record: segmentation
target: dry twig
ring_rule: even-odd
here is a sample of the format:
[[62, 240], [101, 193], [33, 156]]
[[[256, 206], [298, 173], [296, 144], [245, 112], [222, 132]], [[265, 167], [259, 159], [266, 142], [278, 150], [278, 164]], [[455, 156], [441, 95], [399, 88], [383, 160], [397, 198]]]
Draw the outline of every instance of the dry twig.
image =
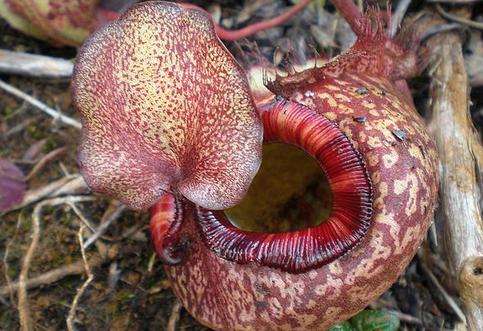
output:
[[93, 280], [94, 276], [87, 261], [82, 233], [84, 229], [84, 226], [81, 226], [78, 233], [78, 238], [82, 256], [82, 259], [85, 271], [88, 277], [86, 281], [83, 284], [78, 290], [76, 295], [72, 303], [66, 322], [68, 330], [71, 331], [75, 330], [74, 323], [75, 313], [80, 299], [83, 294], [88, 286]]
[[436, 276], [433, 273], [429, 267], [424, 263], [424, 259], [421, 256], [419, 252], [418, 251], [418, 255], [420, 258], [421, 263], [420, 264], [423, 270], [429, 278], [431, 281], [441, 293], [443, 297], [454, 312], [459, 318], [463, 323], [467, 324], [465, 315], [464, 314], [459, 306], [455, 301], [448, 293], [445, 289], [440, 283]]
[[168, 279], [164, 279], [158, 282], [158, 283], [147, 290], [147, 292], [151, 295], [156, 294], [164, 290], [171, 288], [171, 283]]
[[120, 217], [123, 212], [127, 209], [127, 207], [121, 204], [122, 205], [118, 205], [116, 209], [107, 217], [105, 221], [101, 223], [101, 225], [97, 227], [97, 230], [88, 238], [84, 244], [86, 249], [95, 242], [98, 238], [102, 236], [112, 223]]
[[421, 41], [424, 41], [431, 37], [435, 35], [443, 32], [447, 32], [452, 30], [461, 29], [462, 26], [458, 23], [447, 23], [445, 24], [441, 24], [432, 26], [423, 32], [420, 37]]
[[440, 4], [435, 4], [436, 9], [441, 16], [451, 21], [453, 21], [474, 28], [478, 29], [483, 30], [483, 23], [481, 22], [474, 21], [455, 15], [451, 14], [447, 12], [442, 8]]
[[39, 161], [33, 168], [26, 177], [26, 180], [30, 180], [33, 177], [46, 165], [53, 160], [66, 151], [66, 147], [60, 147], [48, 153], [39, 160]]
[[81, 221], [84, 226], [87, 226], [88, 229], [93, 232], [96, 232], [96, 229], [92, 224], [79, 209], [76, 205], [74, 201], [69, 201], [65, 203], [70, 206], [74, 212], [78, 217]]
[[396, 34], [399, 28], [408, 8], [411, 2], [411, 0], [400, 0], [398, 3], [396, 8], [392, 15], [390, 25], [388, 31], [388, 35], [393, 38]]
[[5, 212], [5, 213], [22, 208], [42, 199], [47, 198], [53, 198], [58, 197], [64, 195], [69, 195], [85, 193], [89, 191], [87, 185], [80, 174], [76, 174], [61, 178], [42, 187], [30, 190], [26, 192], [22, 201], [20, 204]]
[[176, 327], [176, 325], [178, 322], [180, 317], [180, 313], [182, 308], [182, 305], [180, 301], [178, 300], [177, 299], [172, 308], [171, 314], [169, 319], [167, 327], [167, 331], [175, 331]]
[[483, 222], [481, 214], [479, 181], [481, 181], [483, 166], [483, 150], [469, 116], [469, 87], [462, 51], [462, 42], [458, 33], [443, 33], [432, 38], [427, 42], [431, 53], [432, 67], [430, 71], [431, 119], [429, 125], [437, 144], [441, 162], [441, 183], [440, 188], [442, 216], [444, 230], [444, 241], [452, 274], [456, 277], [468, 325], [471, 330], [483, 330], [483, 275], [480, 271], [483, 263]]
[[[0, 139], [2, 138], [5, 140], [10, 137], [18, 133], [23, 132], [24, 129], [36, 121], [36, 119], [32, 117], [24, 120], [20, 123], [11, 128], [1, 136], [0, 135]], [[3, 118], [4, 121], [5, 119], [5, 117], [1, 117]]]
[[[10, 289], [12, 286], [12, 282], [10, 277], [8, 273], [9, 273], [9, 267], [8, 260], [10, 249], [10, 248], [13, 243], [17, 238], [18, 232], [21, 224], [23, 220], [23, 218], [22, 214], [19, 214], [17, 221], [17, 222], [14, 235], [10, 238], [5, 247], [4, 258], [3, 256], [4, 274], [7, 285], [6, 287]], [[13, 292], [9, 291], [10, 297], [10, 301], [14, 303]]]
[[[65, 195], [71, 195], [84, 194], [90, 192], [90, 190], [85, 182], [83, 178], [80, 174], [74, 174], [65, 176], [73, 179], [62, 185], [59, 187], [50, 194], [49, 197], [55, 197]], [[62, 165], [62, 163], [59, 164]]]
[[57, 120], [65, 124], [72, 126], [77, 129], [81, 129], [81, 123], [74, 119], [60, 113], [60, 112], [53, 109], [36, 99], [13, 86], [1, 80], [0, 81], [0, 88], [9, 93], [25, 101], [31, 105], [52, 117]]
[[39, 241], [40, 231], [40, 215], [42, 207], [46, 203], [42, 202], [37, 205], [34, 209], [32, 216], [32, 224], [33, 228], [32, 233], [32, 240], [30, 245], [23, 259], [21, 271], [19, 277], [18, 300], [18, 305], [19, 315], [21, 330], [26, 331], [32, 330], [32, 323], [30, 315], [28, 300], [27, 296], [26, 281], [28, 278], [28, 274], [33, 256]]
[[56, 78], [70, 78], [73, 70], [73, 63], [64, 59], [45, 56], [12, 51], [0, 49], [0, 72], [10, 74], [15, 74], [33, 77]]
[[418, 318], [408, 314], [403, 313], [399, 311], [393, 310], [388, 310], [388, 312], [398, 317], [398, 319], [409, 324], [412, 324], [422, 326], [423, 324], [421, 320], [421, 319]]
[[[25, 285], [27, 290], [41, 286], [49, 285], [54, 283], [65, 277], [69, 276], [82, 274], [85, 270], [84, 266], [84, 262], [82, 259], [71, 264], [59, 267], [27, 280]], [[96, 254], [89, 259], [88, 262], [91, 268], [95, 268], [106, 262], [115, 258], [118, 252], [116, 247], [112, 247], [107, 254], [103, 255]], [[0, 296], [5, 296], [14, 291], [18, 290], [19, 284], [18, 282], [12, 282], [11, 284], [0, 288]]]

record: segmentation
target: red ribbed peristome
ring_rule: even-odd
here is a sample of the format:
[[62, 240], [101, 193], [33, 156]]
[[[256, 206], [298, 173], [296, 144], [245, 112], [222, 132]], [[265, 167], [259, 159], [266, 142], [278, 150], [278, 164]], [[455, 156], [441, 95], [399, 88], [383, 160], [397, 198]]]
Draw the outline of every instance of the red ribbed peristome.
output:
[[181, 201], [177, 200], [172, 194], [164, 194], [156, 204], [151, 209], [151, 213], [150, 230], [153, 241], [154, 248], [164, 263], [173, 265], [179, 263], [182, 259], [185, 249], [185, 242], [181, 230], [184, 216]]
[[208, 247], [222, 258], [244, 264], [252, 262], [294, 273], [300, 273], [330, 262], [344, 254], [356, 245], [368, 230], [372, 213], [372, 190], [370, 181], [361, 157], [347, 138], [334, 123], [310, 109], [297, 103], [282, 101], [271, 104], [261, 115], [264, 126], [264, 139], [269, 142], [276, 141], [295, 145], [314, 157], [318, 162], [327, 177], [333, 196], [333, 205], [329, 218], [317, 226], [296, 231], [280, 233], [267, 233], [243, 231], [232, 225], [222, 212], [214, 212], [198, 207], [197, 216], [203, 238]]

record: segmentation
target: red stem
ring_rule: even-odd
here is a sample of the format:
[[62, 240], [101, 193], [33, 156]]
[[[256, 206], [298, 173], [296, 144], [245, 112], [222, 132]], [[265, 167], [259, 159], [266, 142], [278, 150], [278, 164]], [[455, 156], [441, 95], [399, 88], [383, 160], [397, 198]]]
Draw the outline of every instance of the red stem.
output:
[[[235, 41], [245, 37], [247, 37], [261, 31], [275, 27], [280, 25], [284, 23], [290, 19], [295, 15], [300, 12], [303, 8], [309, 4], [311, 0], [302, 0], [297, 4], [293, 6], [283, 13], [282, 14], [271, 19], [252, 24], [240, 29], [234, 30], [229, 30], [222, 27], [215, 23], [215, 30], [219, 38], [228, 41]], [[182, 3], [181, 5], [186, 8], [200, 8], [195, 5]]]
[[[278, 26], [286, 22], [298, 13], [309, 4], [311, 0], [301, 0], [299, 3], [291, 7], [286, 11], [280, 15], [271, 19], [249, 25], [243, 28], [235, 30], [229, 30], [224, 28], [217, 24], [214, 24], [216, 33], [220, 39], [228, 41], [235, 41], [254, 34], [258, 32]], [[98, 8], [97, 12], [98, 18], [98, 26], [102, 25], [119, 17], [120, 13], [114, 11]], [[185, 3], [180, 3], [178, 4], [185, 8], [198, 9], [203, 9], [196, 5]]]

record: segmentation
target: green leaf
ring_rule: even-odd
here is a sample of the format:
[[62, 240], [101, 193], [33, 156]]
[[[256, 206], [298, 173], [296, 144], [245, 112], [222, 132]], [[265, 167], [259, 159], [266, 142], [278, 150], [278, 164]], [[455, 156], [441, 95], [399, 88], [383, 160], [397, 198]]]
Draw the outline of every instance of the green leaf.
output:
[[351, 325], [348, 321], [344, 321], [346, 322], [339, 323], [332, 326], [328, 331], [354, 331], [354, 330]]
[[396, 315], [384, 310], [364, 310], [349, 320], [354, 330], [359, 331], [397, 331], [400, 325], [400, 321]]

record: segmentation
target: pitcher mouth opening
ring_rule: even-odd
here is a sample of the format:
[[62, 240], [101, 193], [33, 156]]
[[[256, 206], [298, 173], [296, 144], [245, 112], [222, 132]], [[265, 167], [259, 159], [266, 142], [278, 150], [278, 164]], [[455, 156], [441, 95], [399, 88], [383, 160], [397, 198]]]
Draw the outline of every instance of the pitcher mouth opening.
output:
[[[312, 157], [316, 162], [315, 167], [306, 160], [301, 162], [319, 179], [319, 183], [327, 182], [326, 188], [330, 193], [330, 207], [325, 210], [329, 214], [324, 216], [323, 210], [319, 210], [318, 217], [306, 217], [298, 208], [293, 214], [302, 219], [286, 227], [257, 221], [257, 215], [270, 214], [278, 208], [264, 210], [263, 201], [274, 201], [291, 190], [271, 193], [274, 197], [268, 195], [263, 198], [250, 194], [237, 206], [225, 211], [211, 211], [195, 205], [195, 217], [202, 240], [207, 247], [221, 258], [241, 264], [254, 263], [264, 266], [280, 269], [292, 273], [300, 273], [327, 264], [348, 252], [357, 245], [368, 231], [372, 214], [372, 185], [361, 155], [337, 125], [321, 115], [306, 107], [294, 102], [283, 100], [275, 102], [260, 110], [264, 129], [264, 141], [268, 150], [273, 149], [272, 154], [280, 153], [284, 156]], [[161, 256], [166, 255], [165, 262], [172, 263], [182, 259], [170, 258], [170, 254], [180, 251], [175, 247], [180, 247], [179, 230], [184, 219], [182, 204], [190, 202], [173, 196], [171, 203], [172, 207], [165, 213], [170, 225], [165, 227], [164, 234], [159, 231], [161, 222], [152, 220], [151, 227], [156, 248]], [[253, 190], [258, 191], [261, 185], [263, 190], [264, 172], [263, 168], [258, 180], [261, 184], [255, 181]], [[291, 170], [304, 177], [307, 173], [297, 168]], [[288, 152], [287, 145], [294, 146], [301, 150]], [[327, 203], [327, 199], [322, 196], [318, 203]], [[291, 183], [306, 189], [303, 183]], [[320, 177], [321, 171], [325, 176]]]
[[237, 205], [224, 211], [227, 218], [233, 226], [245, 231], [277, 233], [299, 230], [316, 226], [325, 221], [330, 215], [333, 199], [328, 180], [315, 159], [296, 146], [282, 143], [266, 143], [263, 147], [263, 160], [260, 168], [243, 200]]

